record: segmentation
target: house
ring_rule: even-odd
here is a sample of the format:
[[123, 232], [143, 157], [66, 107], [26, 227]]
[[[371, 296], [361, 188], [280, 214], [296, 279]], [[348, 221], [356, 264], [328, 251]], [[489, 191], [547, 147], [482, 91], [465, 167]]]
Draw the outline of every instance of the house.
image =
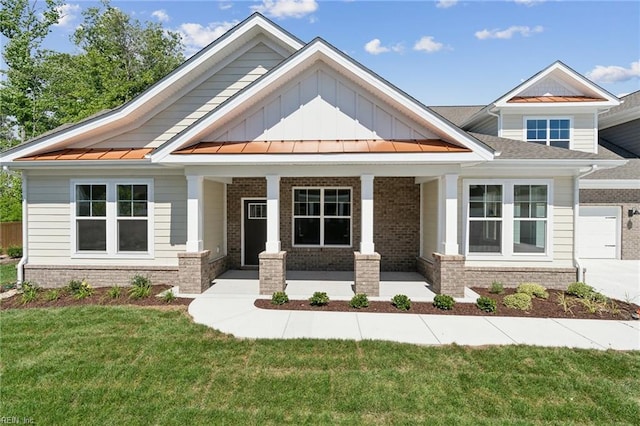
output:
[[134, 273], [148, 275], [156, 283], [179, 283], [181, 292], [201, 293], [223, 270], [258, 267], [262, 295], [284, 289], [286, 270], [353, 270], [356, 293], [378, 294], [380, 271], [420, 271], [433, 286], [434, 291], [460, 296], [466, 285], [487, 284], [496, 279], [510, 286], [529, 280], [560, 288], [582, 277], [578, 248], [580, 183], [583, 176], [627, 164], [622, 157], [598, 153], [598, 116], [620, 106], [620, 100], [558, 61], [488, 106], [428, 108], [318, 37], [306, 44], [259, 14], [253, 14], [129, 103], [40, 137], [0, 154], [3, 167], [23, 171], [25, 242], [20, 277], [51, 286], [63, 286], [71, 279], [86, 278], [95, 285], [126, 284]]

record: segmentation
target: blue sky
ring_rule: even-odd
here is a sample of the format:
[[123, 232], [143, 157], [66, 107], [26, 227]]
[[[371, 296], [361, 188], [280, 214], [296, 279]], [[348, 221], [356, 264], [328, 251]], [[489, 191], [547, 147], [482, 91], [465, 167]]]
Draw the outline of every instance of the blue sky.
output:
[[[188, 56], [257, 10], [305, 42], [320, 36], [381, 76], [427, 105], [487, 104], [555, 61], [560, 60], [616, 95], [640, 90], [640, 1], [554, 1], [550, 0], [476, 1], [319, 1], [315, 0], [199, 1], [140, 1], [112, 1], [113, 5], [143, 21], [161, 22], [164, 27], [182, 33]], [[63, 7], [64, 18], [46, 40], [45, 46], [63, 51], [72, 50], [69, 35], [81, 21], [81, 10], [98, 3], [86, 1], [71, 1]]]

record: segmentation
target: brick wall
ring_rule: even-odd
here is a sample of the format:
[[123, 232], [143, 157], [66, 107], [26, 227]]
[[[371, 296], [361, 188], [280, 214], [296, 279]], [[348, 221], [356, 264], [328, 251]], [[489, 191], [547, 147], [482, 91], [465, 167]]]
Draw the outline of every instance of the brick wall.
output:
[[242, 209], [242, 198], [266, 198], [266, 179], [262, 178], [234, 178], [232, 184], [227, 185], [227, 238], [228, 268], [233, 269], [239, 269], [241, 266], [241, 233], [242, 219], [241, 215]]
[[471, 287], [475, 286], [484, 287], [490, 286], [493, 281], [499, 281], [506, 287], [516, 287], [520, 284], [526, 282], [533, 282], [541, 284], [547, 288], [565, 290], [570, 283], [577, 281], [577, 272], [575, 268], [541, 268], [519, 267], [465, 267], [465, 278], [466, 286]]
[[148, 276], [154, 285], [159, 284], [176, 285], [178, 281], [178, 267], [126, 266], [115, 266], [93, 265], [86, 266], [66, 265], [35, 265], [27, 264], [25, 268], [25, 280], [37, 283], [43, 287], [52, 288], [57, 288], [66, 286], [70, 280], [79, 280], [86, 279], [93, 287], [120, 286], [128, 286], [132, 277], [136, 275]]
[[631, 260], [640, 259], [640, 216], [628, 217], [628, 209], [636, 208], [640, 209], [640, 189], [582, 189], [580, 192], [580, 204], [587, 206], [615, 206], [620, 207], [622, 211], [621, 222], [621, 256], [623, 260]]

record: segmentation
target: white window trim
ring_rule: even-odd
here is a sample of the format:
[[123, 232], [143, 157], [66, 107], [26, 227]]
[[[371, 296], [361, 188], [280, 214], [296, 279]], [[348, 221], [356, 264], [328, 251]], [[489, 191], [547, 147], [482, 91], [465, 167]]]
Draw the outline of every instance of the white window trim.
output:
[[[292, 247], [301, 248], [349, 248], [353, 247], [353, 213], [354, 209], [353, 188], [344, 186], [301, 186], [297, 187], [292, 187], [291, 204], [291, 243]], [[328, 245], [324, 244], [324, 191], [327, 189], [333, 190], [348, 189], [350, 192], [350, 213], [349, 217], [350, 225], [349, 245]], [[295, 219], [305, 217], [303, 216], [295, 216], [295, 191], [304, 189], [319, 189], [321, 192], [320, 196], [321, 204], [320, 209], [321, 213], [319, 218], [320, 222], [320, 244], [295, 244]], [[346, 218], [346, 216], [331, 216], [329, 217], [342, 218]]]
[[[508, 260], [531, 261], [553, 261], [553, 255], [554, 201], [553, 179], [463, 179], [463, 204], [462, 208], [463, 214], [463, 253], [468, 260]], [[501, 253], [469, 253], [468, 232], [470, 219], [469, 214], [469, 185], [501, 185], [503, 189], [502, 200], [502, 230]], [[514, 217], [514, 185], [547, 185], [547, 230], [544, 253], [515, 253], [513, 249]]]
[[[106, 258], [125, 259], [153, 259], [155, 254], [154, 221], [154, 182], [152, 178], [148, 179], [132, 178], [133, 179], [94, 178], [90, 179], [70, 179], [70, 244], [71, 250], [70, 257], [77, 259], [102, 259]], [[116, 188], [118, 184], [141, 185], [147, 185], [148, 189], [147, 222], [148, 252], [117, 252], [117, 197]], [[77, 251], [76, 204], [76, 185], [106, 185], [107, 189], [106, 222], [106, 252]]]
[[[523, 116], [523, 141], [531, 143], [537, 143], [527, 138], [527, 120], [547, 120], [547, 131], [549, 131], [549, 120], [569, 120], [569, 148], [567, 149], [574, 150], [574, 118], [571, 116]], [[545, 146], [551, 146], [550, 143], [549, 135], [548, 133]]]

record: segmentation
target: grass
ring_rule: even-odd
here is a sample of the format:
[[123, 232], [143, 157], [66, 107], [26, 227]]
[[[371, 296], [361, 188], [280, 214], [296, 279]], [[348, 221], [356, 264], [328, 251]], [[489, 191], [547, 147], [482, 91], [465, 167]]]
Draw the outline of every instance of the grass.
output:
[[18, 262], [13, 263], [8, 263], [0, 264], [0, 285], [6, 284], [15, 283], [17, 279], [17, 270], [16, 266]]
[[183, 309], [160, 309], [88, 306], [84, 307], [3, 311], [0, 329], [1, 416], [30, 417], [38, 424], [187, 424], [276, 424], [284, 423], [359, 424], [635, 424], [640, 415], [640, 352], [623, 352], [514, 346], [474, 348], [456, 346], [428, 347], [372, 341], [302, 340], [239, 340], [191, 322]]

